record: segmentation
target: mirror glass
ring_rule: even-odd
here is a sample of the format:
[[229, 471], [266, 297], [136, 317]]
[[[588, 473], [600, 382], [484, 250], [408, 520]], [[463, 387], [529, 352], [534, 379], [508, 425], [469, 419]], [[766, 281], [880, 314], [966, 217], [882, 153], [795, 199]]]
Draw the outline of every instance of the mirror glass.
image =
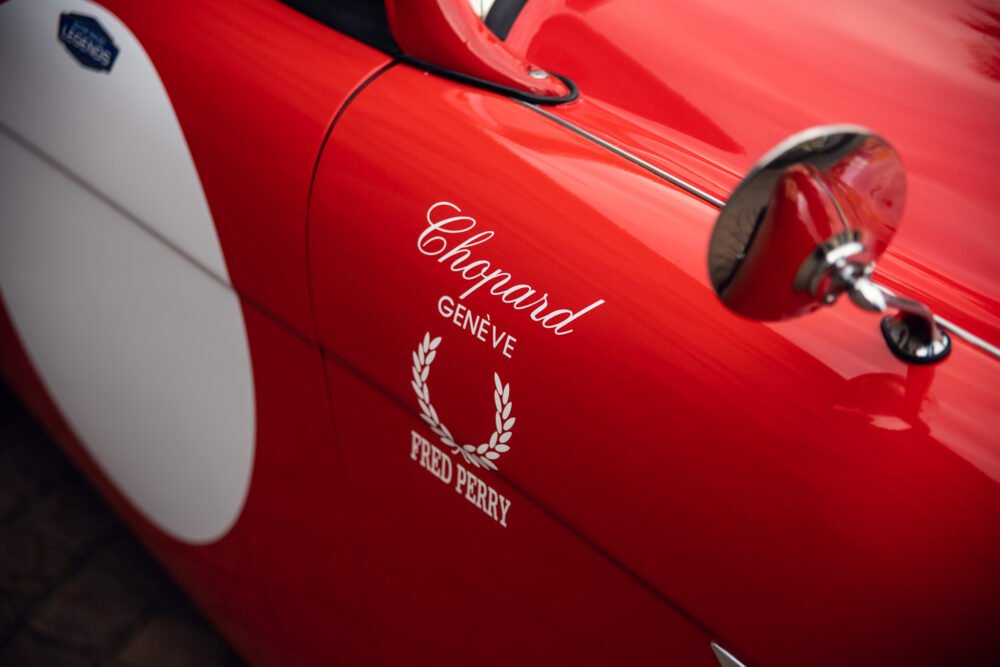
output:
[[840, 290], [831, 262], [841, 267], [846, 262], [868, 272], [893, 238], [901, 218], [906, 191], [905, 171], [895, 150], [882, 138], [856, 126], [828, 126], [808, 130], [790, 138], [765, 155], [737, 187], [721, 211], [711, 238], [708, 261], [711, 282], [720, 299], [735, 312], [753, 319], [772, 321], [803, 315], [835, 299]]

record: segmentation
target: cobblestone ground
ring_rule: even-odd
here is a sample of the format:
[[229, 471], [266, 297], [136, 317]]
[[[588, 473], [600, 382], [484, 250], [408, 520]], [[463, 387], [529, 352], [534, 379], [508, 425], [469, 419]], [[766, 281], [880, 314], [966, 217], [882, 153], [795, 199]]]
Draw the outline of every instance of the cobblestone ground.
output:
[[236, 666], [242, 663], [92, 489], [0, 381], [0, 667], [199, 667]]

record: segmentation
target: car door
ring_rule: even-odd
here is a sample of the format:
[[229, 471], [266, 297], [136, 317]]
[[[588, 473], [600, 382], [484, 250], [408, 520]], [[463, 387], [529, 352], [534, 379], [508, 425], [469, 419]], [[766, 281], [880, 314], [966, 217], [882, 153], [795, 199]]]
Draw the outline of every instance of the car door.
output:
[[[891, 354], [869, 320], [844, 305], [792, 322], [768, 323], [739, 318], [718, 300], [707, 277], [706, 254], [713, 225], [736, 174], [694, 138], [666, 123], [654, 133], [636, 122], [644, 97], [614, 98], [644, 89], [649, 73], [637, 62], [630, 71], [607, 67], [604, 92], [580, 86], [580, 100], [549, 109], [446, 81], [405, 64], [395, 65], [362, 92], [337, 122], [321, 158], [310, 209], [310, 256], [319, 340], [325, 351], [372, 613], [386, 662], [487, 663], [564, 661], [707, 664], [713, 639], [751, 665], [976, 663], [996, 646], [985, 611], [998, 582], [992, 563], [997, 492], [993, 468], [997, 363], [965, 343], [938, 367], [907, 367]], [[552, 14], [593, 12], [613, 27], [627, 19], [656, 34], [633, 3], [532, 4], [564, 74], [586, 80], [588, 53], [568, 47]], [[663, 106], [663, 115], [689, 121], [726, 151], [738, 151], [741, 139], [689, 105]], [[627, 33], [596, 43], [624, 58]], [[657, 51], [660, 43], [649, 38], [634, 52]]]
[[[610, 209], [632, 205], [623, 193], [634, 189], [681, 216], [698, 215], [698, 202], [684, 193], [668, 190], [514, 100], [396, 65], [364, 89], [336, 123], [321, 158], [310, 208], [310, 255], [319, 339], [327, 356], [334, 417], [345, 460], [372, 624], [379, 629], [378, 654], [385, 664], [564, 664], [574, 662], [712, 665], [711, 637], [566, 515], [583, 511], [604, 525], [635, 521], [602, 504], [602, 494], [631, 480], [598, 472], [610, 457], [631, 456], [614, 434], [637, 422], [623, 386], [617, 401], [567, 390], [601, 385], [611, 368], [641, 363], [614, 345], [615, 318], [623, 299], [642, 299], [599, 279], [639, 247], [607, 216]], [[617, 184], [595, 202], [583, 193], [606, 178]]]

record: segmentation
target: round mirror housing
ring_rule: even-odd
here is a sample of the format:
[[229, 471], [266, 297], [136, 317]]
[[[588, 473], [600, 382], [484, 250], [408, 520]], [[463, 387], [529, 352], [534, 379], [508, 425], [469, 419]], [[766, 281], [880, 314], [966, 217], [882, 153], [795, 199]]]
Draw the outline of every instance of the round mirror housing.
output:
[[865, 274], [889, 244], [901, 220], [906, 191], [905, 173], [896, 152], [885, 140], [858, 126], [832, 126], [813, 129], [793, 136], [765, 155], [734, 191], [720, 215], [710, 242], [709, 271], [712, 284], [722, 301], [734, 311], [752, 319], [772, 321], [802, 315], [834, 300], [842, 288], [835, 270], [838, 265], [853, 264]]
[[887, 342], [900, 359], [923, 364], [945, 358], [951, 343], [925, 305], [893, 295], [870, 280], [876, 261], [889, 245], [900, 224], [906, 193], [906, 175], [896, 151], [882, 138], [859, 126], [838, 125], [811, 129], [789, 138], [764, 156], [737, 187], [721, 211], [710, 241], [708, 264], [710, 278], [717, 295], [732, 311], [754, 320], [775, 321], [801, 316], [835, 301], [840, 294], [847, 292], [854, 303], [867, 311], [882, 312], [893, 306], [909, 314], [882, 325]]

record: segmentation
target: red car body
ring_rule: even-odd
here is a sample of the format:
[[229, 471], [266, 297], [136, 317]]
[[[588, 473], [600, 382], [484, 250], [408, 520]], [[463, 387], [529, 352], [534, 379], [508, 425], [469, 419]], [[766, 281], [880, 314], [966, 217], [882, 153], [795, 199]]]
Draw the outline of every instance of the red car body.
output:
[[[713, 640], [749, 666], [993, 664], [1000, 649], [1000, 361], [958, 338], [949, 358], [936, 366], [908, 366], [890, 354], [873, 318], [841, 304], [795, 321], [764, 323], [740, 318], [718, 301], [708, 280], [704, 260], [718, 208], [558, 122], [579, 128], [723, 200], [766, 149], [801, 128], [841, 121], [859, 122], [891, 139], [907, 167], [910, 186], [904, 221], [876, 274], [887, 286], [925, 301], [937, 314], [990, 342], [1000, 341], [1000, 247], [994, 167], [1000, 160], [1000, 11], [977, 2], [847, 2], [821, 8], [780, 0], [711, 4], [581, 0], [528, 0], [505, 42], [513, 51], [577, 84], [578, 100], [544, 108], [431, 74], [347, 37], [275, 1], [202, 0], [169, 5], [102, 0], [150, 54], [186, 138], [242, 309], [252, 362], [256, 431], [251, 485], [237, 520], [219, 539], [195, 545], [159, 530], [119, 489], [48, 394], [9, 314], [0, 321], [0, 365], [6, 378], [237, 649], [253, 664], [672, 664], [711, 667]], [[511, 444], [488, 465], [451, 454], [440, 429], [457, 445], [490, 437]]]

